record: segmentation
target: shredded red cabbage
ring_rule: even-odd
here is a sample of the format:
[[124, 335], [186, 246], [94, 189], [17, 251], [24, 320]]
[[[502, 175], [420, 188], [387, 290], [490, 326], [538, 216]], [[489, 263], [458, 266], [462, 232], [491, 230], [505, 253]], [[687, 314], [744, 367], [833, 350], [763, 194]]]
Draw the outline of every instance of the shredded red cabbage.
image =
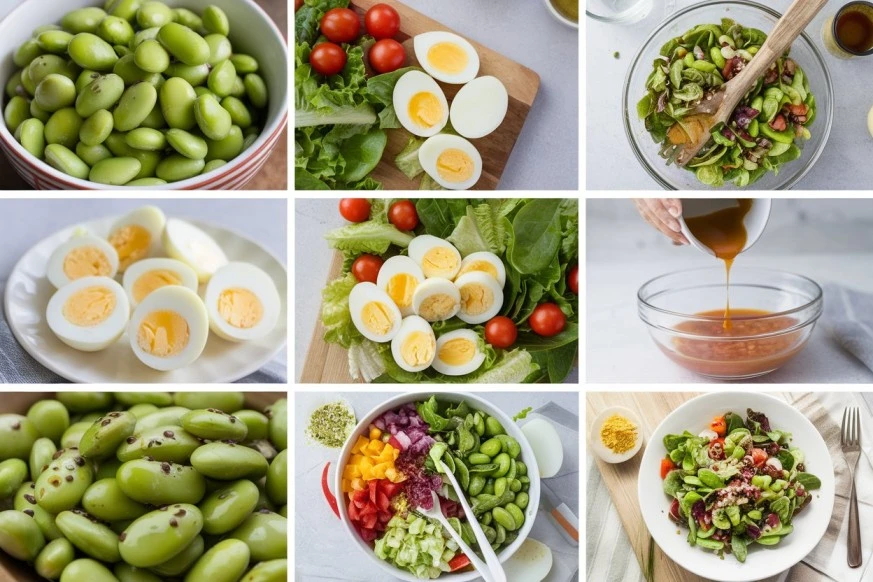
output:
[[401, 453], [395, 462], [395, 467], [408, 478], [403, 483], [408, 500], [411, 507], [421, 507], [425, 509], [430, 509], [434, 506], [430, 491], [439, 491], [442, 486], [442, 479], [438, 474], [428, 475], [424, 469], [424, 465], [427, 453], [417, 454], [409, 450]]

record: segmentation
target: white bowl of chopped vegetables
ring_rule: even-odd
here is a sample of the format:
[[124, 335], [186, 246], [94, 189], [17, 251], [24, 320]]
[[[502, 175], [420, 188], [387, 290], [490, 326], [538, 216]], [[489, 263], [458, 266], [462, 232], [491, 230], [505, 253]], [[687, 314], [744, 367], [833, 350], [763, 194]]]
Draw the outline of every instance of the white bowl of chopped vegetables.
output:
[[[532, 527], [538, 510], [540, 497], [540, 482], [539, 471], [532, 448], [517, 424], [505, 413], [487, 401], [471, 393], [427, 393], [405, 394], [393, 397], [375, 408], [360, 420], [343, 447], [338, 459], [334, 481], [334, 487], [341, 519], [353, 542], [389, 575], [403, 580], [414, 581], [428, 577], [418, 577], [409, 569], [402, 569], [390, 561], [379, 558], [374, 550], [374, 542], [365, 541], [355, 527], [350, 516], [350, 497], [343, 492], [343, 477], [344, 469], [352, 456], [352, 452], [359, 437], [369, 435], [374, 423], [389, 411], [396, 411], [407, 405], [426, 402], [434, 395], [438, 402], [458, 404], [465, 401], [473, 410], [482, 412], [498, 421], [505, 430], [505, 434], [514, 439], [521, 446], [517, 459], [526, 465], [526, 475], [530, 478], [526, 493], [528, 500], [523, 510], [524, 518], [523, 524], [514, 532], [515, 540], [496, 551], [500, 560], [505, 563], [518, 549], [526, 539]], [[471, 567], [461, 568], [454, 572], [447, 571], [445, 561], [441, 570], [430, 569], [430, 576], [460, 582], [474, 580], [480, 576]], [[478, 441], [483, 444], [488, 438], [487, 434]], [[416, 547], [411, 552], [428, 549]], [[433, 531], [440, 531], [438, 523]], [[457, 551], [452, 559], [459, 559]], [[448, 504], [443, 500], [443, 511]], [[458, 505], [456, 510], [463, 514]]]
[[[726, 582], [744, 582], [763, 579], [783, 572], [802, 560], [820, 541], [827, 529], [833, 511], [835, 482], [832, 459], [823, 438], [814, 425], [799, 411], [784, 401], [770, 395], [747, 392], [721, 392], [705, 394], [690, 400], [671, 413], [652, 434], [642, 459], [638, 481], [638, 495], [641, 512], [649, 532], [662, 550], [679, 565], [697, 575]], [[758, 492], [750, 491], [740, 475], [725, 473], [733, 439], [722, 438], [741, 433], [740, 422], [748, 422], [749, 410], [766, 415], [771, 434], [782, 442], [781, 455], [768, 453], [765, 463], [751, 458], [769, 447], [763, 431], [751, 432], [760, 436], [738, 458], [740, 470], [747, 455], [752, 473], [764, 473], [784, 466], [770, 457], [783, 457], [786, 469], [793, 464], [785, 483], [753, 477], [751, 483]], [[767, 542], [741, 541], [742, 551], [731, 553], [716, 548], [719, 544], [727, 547], [735, 540], [718, 541], [724, 532], [710, 526], [727, 515], [727, 506], [735, 505], [744, 528], [749, 511], [760, 510], [764, 523], [778, 497], [786, 496], [789, 489], [795, 489], [791, 496], [810, 497], [800, 510], [774, 528], [766, 526], [752, 535]], [[695, 477], [705, 473], [703, 481], [709, 482], [714, 472], [700, 467], [714, 462], [710, 467], [725, 477], [722, 485], [691, 484], [683, 494], [702, 493], [707, 517], [702, 518], [706, 526], [693, 526], [697, 533], [692, 536], [690, 524], [686, 525], [684, 511], [679, 516], [681, 524], [671, 518], [673, 498], [664, 483], [687, 476]], [[669, 452], [683, 436], [691, 436], [697, 445], [689, 449], [691, 458], [677, 462], [668, 473], [662, 465]], [[710, 461], [712, 446], [720, 440], [727, 457], [719, 461]], [[748, 503], [744, 501], [762, 493], [761, 485], [772, 485], [775, 491]], [[719, 420], [728, 412], [737, 416], [722, 429]], [[798, 471], [815, 477], [797, 479]], [[690, 464], [682, 470], [683, 461]], [[694, 546], [688, 541], [694, 536]]]

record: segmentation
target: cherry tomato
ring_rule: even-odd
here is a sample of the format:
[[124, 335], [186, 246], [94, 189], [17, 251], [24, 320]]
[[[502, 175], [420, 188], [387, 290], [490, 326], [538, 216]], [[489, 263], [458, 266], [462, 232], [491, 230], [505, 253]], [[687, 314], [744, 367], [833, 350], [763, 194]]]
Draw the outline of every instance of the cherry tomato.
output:
[[397, 228], [404, 231], [410, 231], [415, 229], [419, 222], [419, 220], [414, 203], [408, 200], [395, 202], [389, 209], [388, 216], [389, 221]]
[[402, 67], [405, 62], [406, 58], [405, 50], [400, 43], [392, 39], [383, 39], [376, 42], [371, 48], [369, 54], [369, 60], [373, 69], [380, 73], [387, 73], [392, 72]]
[[488, 343], [497, 348], [506, 349], [513, 345], [517, 338], [517, 328], [514, 322], [510, 318], [503, 316], [496, 316], [487, 322], [485, 329], [485, 338]]
[[768, 458], [767, 452], [762, 449], [756, 448], [752, 448], [752, 457], [753, 463], [756, 467], [760, 467], [764, 465]]
[[543, 303], [535, 308], [529, 319], [530, 326], [534, 332], [543, 337], [551, 337], [558, 334], [564, 329], [566, 322], [566, 318], [560, 308], [554, 303]]
[[674, 464], [670, 458], [664, 458], [661, 460], [660, 471], [660, 476], [662, 480], [666, 478], [667, 474], [675, 468]]
[[578, 264], [570, 268], [567, 275], [567, 284], [570, 289], [574, 294], [578, 295]]
[[304, 1], [305, 0], [295, 0], [295, 12], [303, 5]]
[[334, 8], [325, 13], [321, 21], [320, 26], [321, 32], [331, 41], [335, 43], [348, 43], [354, 40], [358, 37], [360, 28], [360, 21], [357, 14], [353, 10], [346, 8]]
[[384, 261], [378, 256], [367, 254], [362, 254], [353, 262], [351, 272], [359, 282], [367, 282], [376, 283], [378, 274]]
[[370, 8], [365, 15], [365, 25], [368, 33], [376, 39], [383, 39], [395, 37], [400, 27], [400, 17], [396, 10], [392, 7], [386, 4], [377, 4]]
[[319, 73], [326, 76], [334, 75], [340, 73], [343, 69], [347, 60], [347, 56], [344, 50], [337, 44], [330, 42], [324, 42], [316, 45], [312, 50], [310, 54], [309, 61], [312, 67]]
[[367, 199], [359, 198], [344, 198], [340, 200], [339, 209], [341, 215], [350, 222], [358, 223], [368, 220], [370, 213], [371, 205]]

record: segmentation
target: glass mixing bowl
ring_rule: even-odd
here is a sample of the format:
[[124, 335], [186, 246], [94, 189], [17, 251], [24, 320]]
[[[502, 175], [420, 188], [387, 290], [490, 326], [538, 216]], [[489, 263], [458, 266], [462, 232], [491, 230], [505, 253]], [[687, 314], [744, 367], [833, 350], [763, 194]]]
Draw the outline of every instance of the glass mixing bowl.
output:
[[586, 15], [596, 20], [608, 23], [629, 24], [637, 22], [648, 16], [653, 6], [653, 0], [586, 0]]
[[[729, 18], [746, 27], [757, 28], [769, 34], [782, 14], [758, 3], [742, 0], [715, 0], [694, 5], [676, 13], [660, 24], [643, 45], [630, 67], [623, 90], [623, 113], [625, 130], [636, 157], [650, 175], [665, 189], [720, 190], [743, 190], [730, 183], [718, 189], [699, 182], [693, 172], [667, 163], [659, 154], [660, 145], [653, 141], [642, 120], [637, 116], [637, 103], [645, 94], [646, 81], [662, 46], [668, 41], [701, 24], [720, 22], [722, 18]], [[793, 44], [790, 55], [803, 69], [809, 79], [810, 87], [817, 100], [817, 116], [810, 128], [812, 139], [796, 142], [803, 152], [801, 158], [780, 166], [778, 175], [769, 171], [749, 189], [762, 190], [789, 189], [798, 183], [814, 165], [823, 151], [832, 127], [834, 102], [832, 79], [821, 54], [805, 32]]]
[[[823, 309], [822, 291], [818, 284], [805, 277], [777, 270], [734, 267], [731, 272], [730, 291], [731, 319], [733, 326], [730, 332], [724, 331], [722, 314], [726, 303], [725, 271], [722, 266], [673, 272], [653, 279], [642, 286], [638, 293], [638, 312], [655, 343], [674, 362], [691, 371], [714, 379], [737, 380], [753, 378], [775, 371], [803, 350]], [[767, 315], [741, 315], [739, 310], [757, 310]], [[699, 315], [705, 312], [716, 312], [720, 315]]]

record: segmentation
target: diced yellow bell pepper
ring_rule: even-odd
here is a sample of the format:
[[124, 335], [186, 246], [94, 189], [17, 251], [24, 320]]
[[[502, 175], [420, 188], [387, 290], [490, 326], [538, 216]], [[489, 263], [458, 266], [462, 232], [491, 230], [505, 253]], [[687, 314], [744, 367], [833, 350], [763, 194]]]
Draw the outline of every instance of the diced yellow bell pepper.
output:
[[377, 440], [381, 439], [382, 433], [377, 427], [373, 426], [370, 430], [369, 436], [370, 440]]

